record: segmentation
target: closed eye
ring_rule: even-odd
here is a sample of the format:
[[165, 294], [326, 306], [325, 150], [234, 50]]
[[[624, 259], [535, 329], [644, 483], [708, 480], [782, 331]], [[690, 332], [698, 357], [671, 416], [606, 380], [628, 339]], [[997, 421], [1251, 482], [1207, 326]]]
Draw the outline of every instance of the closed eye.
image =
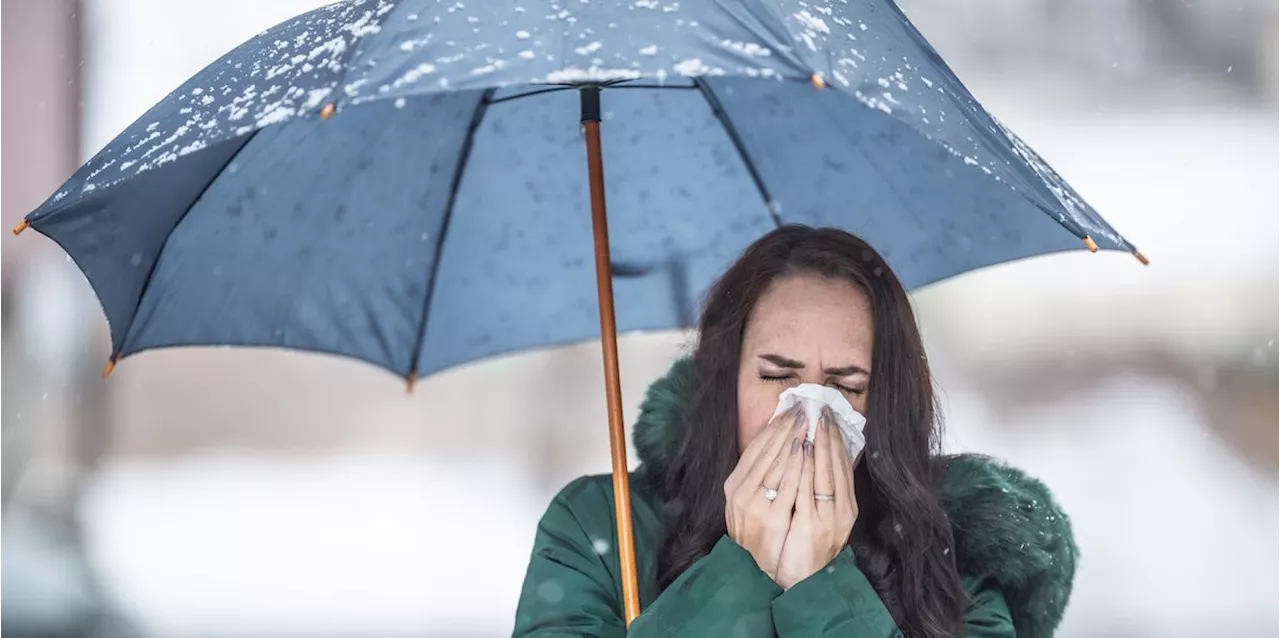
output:
[[[797, 375], [791, 374], [773, 374], [759, 373], [760, 380], [771, 383], [786, 384], [795, 380]], [[828, 386], [834, 388], [843, 393], [856, 396], [862, 396], [866, 391], [864, 387], [852, 387], [833, 382], [828, 382]]]
[[855, 388], [846, 386], [832, 382], [828, 385], [846, 394], [851, 394], [856, 396], [860, 396], [865, 393], [865, 388]]
[[777, 383], [785, 383], [795, 378], [794, 374], [774, 375], [760, 373], [759, 378], [763, 381]]

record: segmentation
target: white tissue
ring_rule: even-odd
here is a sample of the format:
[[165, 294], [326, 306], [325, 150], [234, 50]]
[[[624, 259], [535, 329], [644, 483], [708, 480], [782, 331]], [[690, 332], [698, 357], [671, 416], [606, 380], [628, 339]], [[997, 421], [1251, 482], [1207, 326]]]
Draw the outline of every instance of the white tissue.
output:
[[807, 440], [812, 443], [823, 407], [830, 407], [834, 415], [838, 427], [843, 434], [851, 460], [856, 460], [865, 446], [864, 432], [866, 421], [865, 417], [855, 410], [840, 391], [824, 385], [805, 383], [788, 389], [781, 393], [774, 415], [774, 419], [791, 408], [798, 402], [802, 405], [808, 421]]

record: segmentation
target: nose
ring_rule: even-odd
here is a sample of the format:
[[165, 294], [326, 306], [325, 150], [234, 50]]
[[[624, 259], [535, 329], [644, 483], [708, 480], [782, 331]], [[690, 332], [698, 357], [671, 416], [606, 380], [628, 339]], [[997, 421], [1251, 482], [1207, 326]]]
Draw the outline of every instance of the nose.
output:
[[821, 385], [824, 383], [825, 379], [819, 368], [803, 371], [798, 375], [801, 383], [809, 383]]

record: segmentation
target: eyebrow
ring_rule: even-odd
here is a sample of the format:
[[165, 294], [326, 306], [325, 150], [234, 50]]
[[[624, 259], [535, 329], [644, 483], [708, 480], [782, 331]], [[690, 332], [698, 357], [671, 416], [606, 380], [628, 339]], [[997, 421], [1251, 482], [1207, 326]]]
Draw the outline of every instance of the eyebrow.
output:
[[[773, 364], [784, 368], [797, 369], [804, 369], [807, 365], [802, 362], [776, 354], [764, 354], [759, 356], [759, 358]], [[849, 365], [849, 366], [825, 368], [824, 372], [829, 375], [836, 376], [851, 376], [857, 374], [869, 375], [868, 371], [861, 367], [856, 365]]]

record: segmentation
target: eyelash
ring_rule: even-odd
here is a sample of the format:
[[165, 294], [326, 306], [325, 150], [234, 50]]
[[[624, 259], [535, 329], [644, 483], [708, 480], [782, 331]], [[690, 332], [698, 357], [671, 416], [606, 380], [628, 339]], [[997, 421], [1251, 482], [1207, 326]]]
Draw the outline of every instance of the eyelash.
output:
[[[773, 376], [761, 374], [758, 377], [763, 381], [781, 384], [793, 379], [794, 375]], [[866, 391], [862, 389], [855, 389], [832, 383], [831, 386], [844, 393], [859, 396]]]

